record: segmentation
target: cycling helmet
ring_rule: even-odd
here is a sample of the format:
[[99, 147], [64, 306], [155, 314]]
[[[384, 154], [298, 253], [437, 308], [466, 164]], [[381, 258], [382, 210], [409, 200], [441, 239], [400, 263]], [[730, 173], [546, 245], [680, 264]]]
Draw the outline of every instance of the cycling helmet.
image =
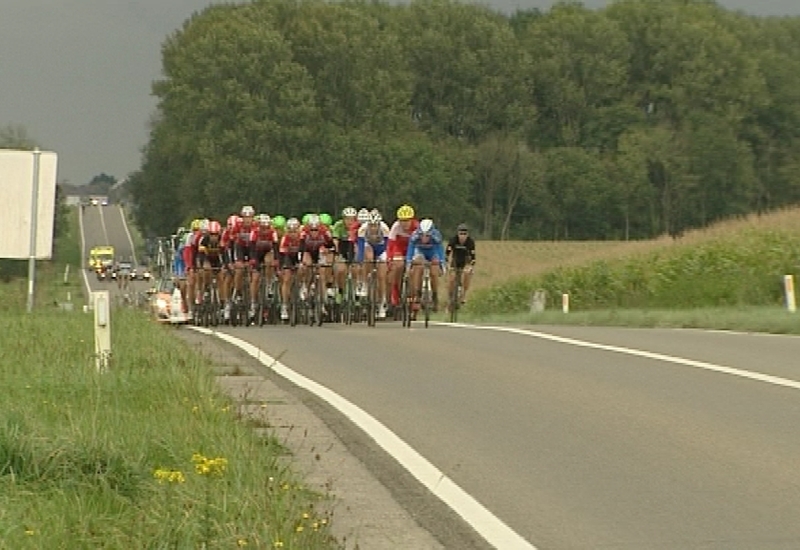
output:
[[310, 213], [307, 213], [303, 215], [301, 219], [301, 224], [303, 225], [307, 225], [308, 223], [308, 221], [311, 215]]
[[240, 219], [237, 215], [234, 214], [228, 217], [226, 225], [229, 230], [231, 230], [239, 223]]
[[357, 215], [357, 219], [359, 223], [365, 223], [370, 220], [369, 219], [369, 212], [366, 208], [362, 208], [358, 211]]
[[315, 214], [311, 214], [307, 217], [305, 225], [310, 229], [316, 229], [320, 227], [321, 220], [319, 216]]
[[377, 209], [373, 209], [369, 214], [368, 222], [373, 225], [377, 225], [378, 224], [382, 221], [382, 217], [380, 213]]
[[182, 227], [178, 227], [175, 235], [178, 236], [180, 236], [186, 233], [186, 231], [187, 231], [185, 227], [181, 226]]
[[420, 232], [424, 235], [430, 234], [433, 229], [434, 225], [432, 219], [423, 219], [420, 223], [419, 228]]
[[211, 234], [216, 234], [218, 235], [221, 231], [221, 225], [218, 221], [214, 220], [213, 220], [209, 222], [208, 227], [208, 232]]
[[347, 206], [349, 207], [344, 208], [342, 212], [342, 216], [345, 218], [353, 218], [357, 217], [358, 213], [356, 209], [351, 206]]
[[197, 218], [193, 219], [190, 225], [190, 227], [192, 231], [196, 231], [200, 230], [202, 220]]
[[274, 227], [278, 229], [283, 229], [286, 225], [286, 221], [285, 217], [281, 215], [276, 215], [272, 220], [273, 227]]
[[265, 214], [259, 214], [257, 218], [257, 223], [261, 226], [268, 227], [271, 225], [271, 221], [272, 221], [269, 215]]
[[286, 227], [287, 231], [293, 232], [298, 230], [300, 226], [300, 221], [296, 218], [291, 218], [286, 222]]
[[410, 220], [414, 218], [415, 214], [414, 208], [407, 204], [405, 204], [398, 208], [396, 213], [396, 217], [400, 220]]
[[246, 205], [242, 207], [240, 214], [243, 217], [252, 217], [255, 215], [255, 211], [253, 206], [250, 205]]
[[469, 231], [468, 228], [467, 224], [463, 223], [462, 223], [458, 225], [457, 230], [459, 233], [463, 232], [465, 233]]
[[324, 225], [326, 226], [330, 226], [333, 224], [333, 220], [331, 215], [327, 213], [323, 213], [319, 215], [320, 222]]
[[208, 232], [210, 221], [210, 220], [206, 218], [201, 221], [201, 223], [200, 228], [201, 232], [206, 233]]

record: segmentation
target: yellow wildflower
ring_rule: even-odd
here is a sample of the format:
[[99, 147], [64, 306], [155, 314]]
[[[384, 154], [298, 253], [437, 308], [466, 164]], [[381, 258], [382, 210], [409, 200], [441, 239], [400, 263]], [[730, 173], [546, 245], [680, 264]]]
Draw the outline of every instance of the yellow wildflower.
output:
[[298, 525], [296, 528], [296, 532], [299, 533], [301, 533], [304, 529], [303, 525]]
[[308, 512], [304, 512], [302, 515], [303, 519], [309, 519], [309, 514]]
[[278, 540], [274, 542], [273, 545], [276, 548], [283, 548], [284, 545], [282, 541]]
[[156, 469], [154, 472], [154, 476], [158, 481], [160, 483], [175, 483], [179, 484], [185, 482], [185, 478], [183, 473], [179, 470]]
[[35, 533], [36, 532], [32, 529], [28, 528], [25, 529], [25, 534], [28, 536], [33, 536]]
[[242, 547], [244, 547], [248, 545], [248, 543], [246, 539], [238, 539], [237, 542], [237, 546]]
[[192, 457], [192, 461], [194, 462], [196, 473], [200, 475], [214, 475], [221, 476], [226, 471], [228, 462], [226, 458], [221, 457], [210, 459], [202, 455], [195, 453]]

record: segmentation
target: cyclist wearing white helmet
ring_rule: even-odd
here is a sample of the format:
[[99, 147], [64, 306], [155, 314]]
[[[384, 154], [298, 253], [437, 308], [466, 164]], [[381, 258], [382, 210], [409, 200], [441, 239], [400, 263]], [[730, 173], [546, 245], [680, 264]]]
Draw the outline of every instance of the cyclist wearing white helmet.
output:
[[334, 267], [334, 273], [336, 284], [338, 291], [337, 300], [341, 301], [342, 294], [345, 287], [347, 268], [347, 264], [353, 262], [355, 255], [355, 242], [357, 239], [357, 233], [360, 225], [357, 220], [357, 211], [353, 206], [348, 206], [342, 210], [342, 219], [338, 220], [332, 227], [331, 232], [333, 237], [337, 255]]
[[[232, 249], [232, 258], [235, 270], [233, 283], [234, 289], [231, 300], [236, 296], [243, 297], [243, 288], [245, 267], [254, 267], [255, 262], [250, 253], [250, 239], [252, 232], [256, 227], [254, 222], [255, 210], [252, 205], [244, 205], [240, 211], [241, 221], [233, 228], [231, 245]], [[251, 302], [251, 319], [255, 312]]]
[[299, 220], [293, 217], [287, 220], [285, 227], [285, 232], [281, 238], [279, 246], [279, 254], [282, 273], [281, 280], [281, 320], [289, 320], [288, 305], [290, 302], [292, 280], [295, 275], [295, 271], [299, 265], [302, 254], [301, 226]]
[[271, 282], [273, 274], [278, 262], [278, 238], [277, 233], [272, 226], [272, 220], [268, 214], [259, 214], [256, 219], [256, 227], [252, 230], [250, 238], [250, 257], [255, 264], [250, 283], [251, 309], [251, 317], [255, 317], [257, 309], [261, 273], [266, 277], [268, 288], [271, 288]]
[[[320, 284], [319, 289], [323, 289], [323, 293], [327, 291], [327, 281], [329, 277], [329, 269], [331, 265], [330, 251], [332, 251], [334, 246], [333, 238], [328, 228], [323, 224], [317, 214], [311, 214], [301, 233], [301, 248], [303, 255], [300, 277], [303, 282], [300, 292], [301, 300], [305, 299], [310, 268], [314, 264], [319, 265], [319, 278]], [[326, 310], [323, 305], [323, 312]]]
[[433, 306], [433, 310], [438, 311], [438, 282], [440, 270], [444, 268], [445, 258], [445, 252], [442, 234], [435, 226], [431, 219], [424, 219], [420, 221], [419, 227], [412, 235], [410, 239], [406, 257], [406, 264], [411, 268], [410, 277], [412, 295], [418, 299], [421, 294], [421, 281], [423, 262], [429, 262], [440, 269], [430, 269]]
[[[377, 291], [378, 295], [374, 297], [379, 305], [377, 314], [378, 318], [384, 319], [386, 315], [386, 301], [387, 255], [386, 250], [389, 237], [389, 228], [382, 218], [381, 214], [377, 209], [373, 209], [369, 214], [368, 220], [360, 226], [358, 232], [356, 262], [360, 263], [373, 261], [378, 262], [377, 269], [378, 286]], [[367, 291], [362, 280], [358, 290], [360, 296], [367, 296]]]

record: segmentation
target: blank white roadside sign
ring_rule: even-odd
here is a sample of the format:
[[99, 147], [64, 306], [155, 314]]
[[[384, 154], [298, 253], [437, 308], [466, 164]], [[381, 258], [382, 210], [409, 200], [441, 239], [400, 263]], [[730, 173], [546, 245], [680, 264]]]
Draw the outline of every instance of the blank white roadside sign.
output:
[[[30, 257], [30, 241], [34, 162], [34, 155], [32, 151], [0, 150], [0, 258], [19, 259], [26, 259]], [[35, 255], [36, 259], [48, 259], [52, 257], [53, 232], [57, 170], [57, 156], [56, 152], [42, 151], [40, 155], [37, 217], [35, 221], [37, 229]]]

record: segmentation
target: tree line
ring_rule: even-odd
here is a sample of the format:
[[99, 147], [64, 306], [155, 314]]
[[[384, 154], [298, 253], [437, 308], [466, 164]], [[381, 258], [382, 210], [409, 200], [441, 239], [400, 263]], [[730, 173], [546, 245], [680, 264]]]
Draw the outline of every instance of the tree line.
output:
[[163, 78], [152, 84], [158, 103], [140, 168], [128, 178], [136, 219], [147, 234], [165, 234], [194, 216], [226, 217], [245, 202], [271, 213], [300, 214], [309, 210], [336, 212], [346, 205], [379, 207], [388, 214], [405, 201], [446, 227], [465, 220], [484, 238], [523, 239], [641, 239], [703, 226], [722, 218], [764, 211], [800, 201], [800, 18], [761, 18], [730, 11], [706, 0], [621, 0], [602, 10], [590, 10], [575, 2], [559, 3], [547, 12], [528, 10], [506, 15], [484, 7], [445, 0], [419, 0], [403, 6], [372, 1], [328, 3], [316, 0], [266, 0], [238, 6], [216, 5], [194, 15], [162, 45]]

